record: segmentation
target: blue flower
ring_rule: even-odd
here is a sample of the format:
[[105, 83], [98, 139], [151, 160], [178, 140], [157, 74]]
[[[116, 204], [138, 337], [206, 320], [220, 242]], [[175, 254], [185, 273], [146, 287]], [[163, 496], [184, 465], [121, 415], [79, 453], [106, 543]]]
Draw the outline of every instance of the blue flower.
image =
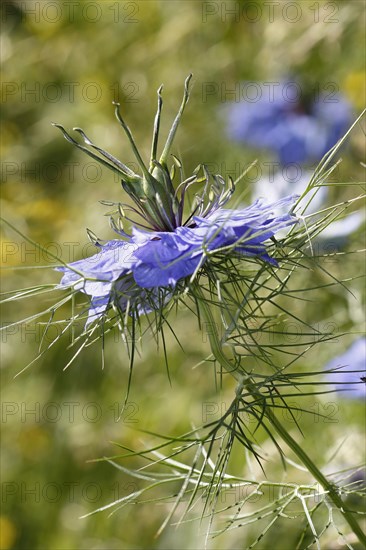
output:
[[102, 317], [110, 307], [114, 306], [123, 312], [129, 307], [145, 314], [159, 307], [171, 297], [172, 290], [179, 281], [191, 275], [206, 262], [210, 254], [217, 252], [227, 254], [231, 251], [250, 257], [257, 257], [275, 266], [279, 265], [276, 260], [268, 255], [265, 242], [279, 231], [295, 223], [296, 219], [289, 211], [296, 200], [298, 196], [291, 196], [271, 204], [266, 204], [260, 199], [247, 208], [234, 210], [219, 208], [209, 212], [206, 216], [193, 216], [189, 226], [181, 226], [170, 232], [156, 231], [144, 231], [133, 227], [132, 236], [126, 241], [114, 240], [102, 245], [99, 253], [89, 258], [77, 261], [66, 267], [56, 268], [64, 273], [60, 285], [61, 289], [71, 287], [92, 297], [87, 324]]
[[254, 102], [243, 102], [231, 104], [227, 111], [227, 129], [228, 135], [231, 139], [244, 142], [256, 148], [265, 148], [274, 152], [278, 157], [281, 164], [315, 162], [319, 161], [336, 143], [344, 134], [350, 125], [352, 113], [350, 105], [340, 94], [324, 94], [315, 99], [307, 108], [300, 102], [298, 84], [285, 81], [281, 81], [273, 90], [273, 96], [266, 89], [265, 85], [261, 86], [262, 92], [260, 98]]
[[[73, 128], [84, 141], [84, 145], [75, 140], [61, 125], [56, 124], [68, 141], [105, 166], [119, 174], [123, 188], [134, 202], [134, 206], [121, 203], [106, 203], [116, 208], [110, 213], [112, 228], [126, 240], [113, 240], [102, 245], [98, 254], [57, 269], [64, 273], [59, 286], [63, 288], [72, 288], [89, 296], [91, 300], [87, 325], [103, 317], [110, 308], [133, 314], [145, 314], [164, 305], [171, 297], [178, 283], [202, 268], [212, 254], [228, 255], [234, 253], [249, 257], [256, 257], [275, 266], [278, 262], [267, 252], [267, 241], [280, 231], [295, 223], [297, 219], [290, 212], [298, 196], [293, 194], [271, 204], [258, 200], [245, 209], [230, 210], [223, 208], [235, 191], [235, 184], [229, 176], [227, 183], [219, 174], [210, 174], [206, 166], [200, 164], [190, 177], [184, 178], [181, 160], [174, 157], [175, 163], [170, 170], [167, 164], [168, 156], [183, 112], [189, 97], [189, 85], [192, 74], [186, 80], [181, 106], [172, 125], [160, 157], [156, 154], [162, 106], [161, 86], [158, 91], [158, 107], [155, 119], [152, 145], [149, 163], [145, 162], [139, 152], [131, 132], [122, 117], [117, 104], [115, 114], [130, 143], [138, 164], [141, 174], [135, 173], [123, 163], [91, 141], [81, 128]], [[194, 203], [186, 219], [186, 199], [188, 188], [202, 184], [201, 193], [196, 191]], [[132, 234], [128, 235], [123, 229], [124, 220], [132, 224]]]
[[[366, 384], [365, 380], [366, 374], [366, 337], [361, 337], [353, 342], [349, 349], [343, 354], [333, 359], [326, 365], [325, 370], [330, 371], [337, 368], [334, 372], [328, 372], [327, 378], [334, 386], [337, 391], [346, 392], [347, 397], [361, 398], [365, 399], [366, 395]], [[344, 367], [348, 367], [345, 372]]]

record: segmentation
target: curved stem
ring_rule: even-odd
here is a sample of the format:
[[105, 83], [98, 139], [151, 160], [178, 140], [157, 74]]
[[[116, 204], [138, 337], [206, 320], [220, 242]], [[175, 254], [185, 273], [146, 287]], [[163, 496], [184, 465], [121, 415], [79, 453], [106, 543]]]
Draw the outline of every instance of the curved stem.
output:
[[[330, 482], [318, 468], [300, 445], [296, 441], [282, 424], [269, 406], [264, 408], [264, 415], [286, 443], [328, 494], [331, 499], [343, 516], [361, 543], [366, 546], [366, 536], [352, 512], [344, 508], [344, 504], [338, 492], [337, 487]], [[232, 375], [238, 382], [243, 387], [249, 392], [256, 401], [258, 401], [258, 397], [263, 400], [263, 395], [257, 390], [255, 385], [251, 380], [250, 376], [247, 376], [234, 366], [224, 354], [219, 336], [216, 330], [216, 324], [211, 309], [205, 300], [204, 296], [201, 289], [197, 283], [193, 283], [195, 293], [198, 299], [199, 306], [205, 320], [210, 327], [208, 334], [212, 352], [215, 358], [224, 370]]]

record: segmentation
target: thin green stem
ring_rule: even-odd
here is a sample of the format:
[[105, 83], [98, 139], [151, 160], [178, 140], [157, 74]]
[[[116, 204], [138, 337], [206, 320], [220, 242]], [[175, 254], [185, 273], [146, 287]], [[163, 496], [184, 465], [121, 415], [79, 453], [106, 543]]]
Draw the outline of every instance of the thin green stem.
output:
[[[264, 415], [286, 443], [328, 494], [330, 498], [341, 513], [361, 543], [366, 546], [366, 536], [352, 512], [344, 508], [344, 504], [340, 496], [336, 487], [324, 476], [304, 450], [289, 433], [276, 416], [269, 405], [264, 407]], [[203, 317], [210, 328], [208, 335], [212, 352], [215, 358], [224, 370], [232, 375], [238, 382], [239, 386], [245, 387], [258, 404], [258, 398], [263, 401], [263, 396], [256, 388], [250, 377], [233, 365], [223, 352], [222, 345], [216, 329], [215, 319], [199, 285], [195, 282], [193, 285], [195, 294], [198, 299], [198, 303]]]
[[150, 171], [152, 172], [154, 168], [153, 161], [156, 161], [157, 148], [159, 136], [160, 123], [162, 107], [163, 104], [161, 92], [162, 93], [163, 86], [161, 85], [158, 90], [157, 95], [158, 93], [158, 105], [157, 112], [155, 118], [152, 144], [150, 160]]
[[167, 158], [173, 142], [184, 110], [189, 98], [189, 87], [190, 81], [192, 77], [192, 73], [185, 79], [185, 86], [183, 98], [180, 108], [171, 128], [165, 145], [159, 161], [161, 165], [165, 166], [166, 164]]

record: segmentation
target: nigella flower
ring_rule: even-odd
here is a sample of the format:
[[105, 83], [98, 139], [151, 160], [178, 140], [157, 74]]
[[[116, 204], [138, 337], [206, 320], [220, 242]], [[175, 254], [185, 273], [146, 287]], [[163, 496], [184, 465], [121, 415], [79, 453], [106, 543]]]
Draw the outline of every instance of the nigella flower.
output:
[[[100, 252], [92, 257], [72, 263], [69, 267], [56, 268], [64, 273], [60, 286], [66, 288], [70, 286], [92, 297], [87, 324], [103, 316], [109, 307], [116, 306], [120, 311], [125, 311], [128, 305], [133, 309], [136, 305], [138, 313], [148, 313], [171, 296], [171, 289], [181, 280], [191, 275], [206, 262], [212, 252], [218, 251], [225, 252], [233, 251], [248, 257], [257, 257], [277, 267], [277, 261], [267, 253], [265, 241], [274, 236], [276, 232], [293, 224], [298, 220], [289, 213], [298, 196], [291, 196], [268, 206], [259, 200], [247, 208], [234, 210], [218, 208], [206, 217], [193, 217], [190, 226], [181, 226], [170, 232], [144, 231], [134, 228], [128, 241], [114, 240], [100, 246]], [[165, 299], [158, 300], [160, 290]], [[152, 289], [153, 293], [146, 293], [143, 289]], [[286, 213], [274, 214], [280, 210]]]
[[[223, 209], [236, 187], [231, 180], [226, 184], [221, 176], [209, 174], [205, 166], [199, 167], [190, 178], [183, 179], [181, 162], [175, 158], [175, 166], [180, 170], [181, 180], [177, 185], [173, 184], [176, 172], [167, 168], [166, 159], [188, 97], [189, 76], [186, 83], [182, 105], [174, 122], [159, 161], [156, 157], [162, 103], [160, 87], [158, 94], [158, 110], [156, 114], [149, 170], [141, 158], [129, 129], [124, 122], [117, 106], [116, 115], [128, 137], [143, 175], [136, 174], [114, 157], [92, 143], [81, 129], [75, 129], [92, 150], [79, 144], [58, 124], [66, 139], [108, 167], [120, 174], [123, 188], [135, 202], [136, 208], [125, 204], [106, 203], [117, 208], [111, 213], [111, 226], [122, 238], [102, 244], [94, 239], [99, 251], [95, 256], [72, 263], [67, 267], [58, 267], [63, 273], [60, 288], [72, 288], [89, 296], [91, 300], [87, 325], [103, 317], [110, 308], [123, 312], [128, 311], [132, 314], [145, 314], [159, 308], [169, 300], [178, 283], [182, 282], [204, 266], [213, 254], [238, 254], [244, 257], [255, 257], [277, 267], [277, 260], [268, 254], [267, 247], [268, 241], [279, 231], [289, 227], [297, 221], [291, 210], [299, 196], [293, 194], [271, 204], [258, 199], [249, 207], [235, 210]], [[185, 199], [189, 188], [204, 182], [203, 192], [196, 194], [191, 212], [185, 213]], [[123, 219], [133, 223], [131, 234], [124, 232]], [[134, 216], [134, 220], [129, 217], [130, 211]]]
[[325, 367], [327, 373], [327, 378], [337, 391], [342, 392], [343, 396], [354, 398], [361, 398], [365, 399], [366, 395], [366, 337], [361, 337], [353, 342], [353, 343], [345, 353], [331, 360]]
[[296, 82], [282, 81], [273, 85], [273, 90], [268, 90], [268, 83], [260, 84], [261, 94], [257, 101], [243, 101], [239, 103], [232, 103], [227, 110], [227, 132], [229, 137], [236, 141], [240, 141], [257, 148], [264, 148], [273, 151], [278, 157], [281, 164], [317, 162], [331, 149], [344, 134], [350, 125], [352, 113], [350, 105], [341, 94], [321, 94], [309, 102], [301, 101], [301, 89]]

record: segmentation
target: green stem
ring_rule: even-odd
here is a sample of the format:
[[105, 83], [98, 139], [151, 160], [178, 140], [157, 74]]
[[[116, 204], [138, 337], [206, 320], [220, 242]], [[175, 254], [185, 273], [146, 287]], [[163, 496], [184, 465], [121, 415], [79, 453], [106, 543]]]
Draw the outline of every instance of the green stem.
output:
[[307, 468], [308, 470], [321, 485], [342, 514], [354, 533], [358, 538], [360, 542], [366, 546], [366, 536], [352, 512], [345, 509], [344, 504], [337, 490], [336, 486], [329, 482], [326, 478], [303, 449], [293, 438], [281, 423], [270, 408], [267, 408], [265, 414], [268, 419], [275, 428], [282, 438]]
[[185, 79], [185, 86], [183, 98], [181, 106], [169, 132], [167, 140], [162, 153], [159, 161], [161, 165], [165, 166], [169, 152], [171, 147], [183, 113], [189, 98], [189, 87], [190, 81], [192, 77], [192, 73]]
[[[336, 488], [322, 473], [303, 449], [289, 433], [276, 416], [268, 405], [264, 410], [265, 416], [286, 443], [328, 494], [330, 498], [342, 514], [354, 533], [362, 544], [366, 546], [366, 536], [352, 512], [345, 509], [344, 504]], [[213, 355], [220, 365], [238, 381], [240, 385], [244, 386], [250, 393], [254, 399], [258, 402], [258, 397], [263, 400], [263, 397], [251, 381], [249, 376], [247, 376], [234, 366], [224, 354], [219, 336], [216, 330], [215, 320], [213, 315], [211, 309], [205, 299], [201, 289], [197, 283], [193, 283], [194, 290], [199, 302], [199, 306], [205, 320], [209, 326], [208, 335]]]

